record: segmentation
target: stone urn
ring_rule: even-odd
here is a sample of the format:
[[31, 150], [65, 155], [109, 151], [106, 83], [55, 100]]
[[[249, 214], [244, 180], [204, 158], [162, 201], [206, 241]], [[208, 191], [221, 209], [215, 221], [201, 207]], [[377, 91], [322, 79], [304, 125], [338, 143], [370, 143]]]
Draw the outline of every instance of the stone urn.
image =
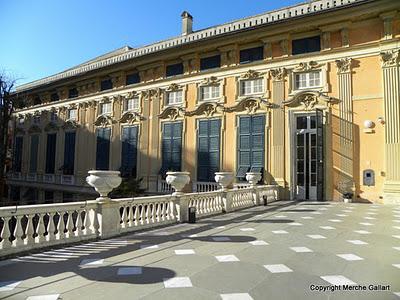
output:
[[222, 191], [226, 191], [228, 187], [229, 186], [231, 185], [234, 179], [233, 173], [229, 172], [215, 172], [215, 180], [221, 187]]
[[247, 172], [246, 175], [246, 179], [250, 184], [251, 186], [255, 186], [261, 179], [261, 173], [257, 172]]
[[170, 171], [166, 173], [167, 177], [166, 178], [166, 182], [172, 186], [175, 191], [175, 192], [171, 194], [175, 196], [178, 195], [182, 195], [183, 193], [182, 191], [185, 186], [189, 183], [190, 179], [189, 172], [176, 172]]
[[119, 171], [109, 171], [95, 170], [91, 170], [86, 178], [86, 182], [96, 190], [101, 196], [96, 200], [105, 200], [109, 199], [108, 195], [112, 190], [120, 185], [122, 181]]

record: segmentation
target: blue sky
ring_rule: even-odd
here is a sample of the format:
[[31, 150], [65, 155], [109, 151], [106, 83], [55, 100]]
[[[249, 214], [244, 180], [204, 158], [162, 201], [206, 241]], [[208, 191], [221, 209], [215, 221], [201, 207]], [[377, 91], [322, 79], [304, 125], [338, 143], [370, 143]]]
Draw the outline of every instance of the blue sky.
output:
[[136, 47], [145, 45], [160, 40], [179, 35], [181, 28], [181, 22], [180, 15], [183, 10], [189, 11], [194, 18], [194, 30], [200, 29], [271, 10], [298, 3], [304, 1], [294, 0], [201, 0], [184, 1], [180, 0], [166, 0], [162, 1], [150, 0], [143, 1], [121, 0], [0, 0], [0, 26], [2, 30], [0, 46], [0, 70], [5, 70], [20, 79], [17, 84], [28, 82], [51, 75], [95, 57], [125, 45]]

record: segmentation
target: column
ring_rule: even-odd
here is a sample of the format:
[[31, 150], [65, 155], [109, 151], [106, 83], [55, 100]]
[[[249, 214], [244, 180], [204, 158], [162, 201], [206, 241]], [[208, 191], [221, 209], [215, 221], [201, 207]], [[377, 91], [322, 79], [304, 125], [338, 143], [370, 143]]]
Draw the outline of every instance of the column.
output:
[[400, 49], [383, 52], [381, 54], [383, 77], [383, 92], [384, 100], [385, 122], [385, 156], [386, 176], [384, 186], [384, 203], [400, 203], [400, 118], [400, 80], [399, 71]]
[[339, 181], [342, 189], [340, 192], [354, 192], [354, 188], [353, 155], [353, 117], [352, 94], [351, 58], [344, 58], [336, 61], [338, 79], [339, 97], [340, 101], [339, 106], [339, 113], [340, 121], [339, 119], [340, 141], [340, 175]]
[[271, 141], [272, 151], [272, 155], [271, 174], [274, 182], [284, 188], [286, 186], [285, 179], [285, 125], [285, 115], [284, 110], [282, 107], [282, 102], [284, 101], [286, 68], [283, 68], [269, 70], [273, 80], [272, 85], [272, 100], [273, 104], [272, 115]]

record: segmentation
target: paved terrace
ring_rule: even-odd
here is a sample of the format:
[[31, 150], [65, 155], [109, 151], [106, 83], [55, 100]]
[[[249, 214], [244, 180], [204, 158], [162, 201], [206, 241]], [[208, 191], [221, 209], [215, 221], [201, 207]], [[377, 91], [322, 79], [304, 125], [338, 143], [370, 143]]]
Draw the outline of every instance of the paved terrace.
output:
[[[158, 229], [139, 232], [113, 239], [85, 243], [7, 260], [0, 262], [0, 299], [121, 299], [321, 299], [400, 299], [400, 206], [320, 202], [316, 203], [302, 203], [278, 201], [266, 206], [260, 206], [204, 219], [195, 224], [179, 224]], [[391, 291], [310, 291], [310, 285], [330, 286], [335, 284], [389, 285]]]

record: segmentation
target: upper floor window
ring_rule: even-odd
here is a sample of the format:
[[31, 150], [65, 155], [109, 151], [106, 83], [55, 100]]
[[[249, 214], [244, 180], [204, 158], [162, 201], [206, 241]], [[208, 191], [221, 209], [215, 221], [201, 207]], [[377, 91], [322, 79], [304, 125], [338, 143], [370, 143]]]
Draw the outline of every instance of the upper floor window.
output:
[[263, 46], [261, 46], [259, 47], [252, 48], [241, 50], [240, 53], [240, 62], [241, 64], [248, 63], [255, 61], [262, 60], [263, 58], [263, 54], [264, 50]]
[[59, 96], [58, 93], [52, 93], [50, 98], [51, 102], [58, 101], [59, 100]]
[[182, 103], [182, 97], [183, 93], [182, 90], [177, 90], [179, 91], [173, 91], [167, 92], [167, 105], [171, 105], [178, 104]]
[[200, 100], [209, 100], [216, 99], [220, 97], [220, 89], [219, 85], [208, 85], [206, 86], [201, 86], [200, 89]]
[[258, 79], [245, 80], [241, 80], [240, 83], [240, 93], [242, 96], [247, 95], [258, 94], [263, 92], [263, 79], [261, 78], [256, 78]]
[[212, 56], [203, 58], [200, 59], [200, 69], [201, 71], [209, 69], [218, 68], [221, 66], [221, 59], [220, 55], [214, 55], [216, 56]]
[[111, 114], [112, 107], [112, 103], [110, 102], [106, 103], [104, 103], [100, 104], [100, 113], [103, 114]]
[[294, 55], [313, 52], [317, 52], [321, 50], [320, 36], [312, 36], [314, 37], [310, 37], [301, 39], [292, 40], [292, 54]]
[[68, 97], [69, 98], [73, 98], [78, 97], [79, 94], [77, 88], [71, 88], [70, 90], [69, 88]]
[[113, 84], [111, 79], [106, 79], [101, 81], [101, 85], [100, 87], [101, 91], [106, 90], [112, 89], [113, 88]]
[[33, 123], [37, 125], [40, 124], [40, 117], [41, 116], [37, 115], [33, 117]]
[[124, 111], [137, 110], [141, 107], [140, 106], [139, 97], [133, 97], [135, 98], [126, 99], [125, 102], [124, 107]]
[[73, 108], [74, 109], [70, 109], [68, 110], [67, 119], [70, 120], [76, 120], [77, 114], [77, 109]]
[[181, 63], [176, 64], [168, 65], [166, 68], [166, 77], [169, 77], [178, 75], [183, 74], [183, 64]]
[[321, 72], [319, 71], [314, 71], [312, 72], [301, 73], [297, 73], [294, 75], [295, 83], [295, 89], [303, 89], [319, 87], [321, 86]]
[[40, 97], [35, 97], [33, 101], [33, 104], [36, 105], [40, 105], [41, 104], [41, 100]]
[[134, 84], [139, 83], [140, 83], [140, 78], [139, 73], [131, 73], [133, 74], [128, 74], [126, 77], [126, 85]]
[[58, 118], [58, 117], [56, 112], [51, 112], [50, 117], [50, 121], [52, 122], [56, 122]]

